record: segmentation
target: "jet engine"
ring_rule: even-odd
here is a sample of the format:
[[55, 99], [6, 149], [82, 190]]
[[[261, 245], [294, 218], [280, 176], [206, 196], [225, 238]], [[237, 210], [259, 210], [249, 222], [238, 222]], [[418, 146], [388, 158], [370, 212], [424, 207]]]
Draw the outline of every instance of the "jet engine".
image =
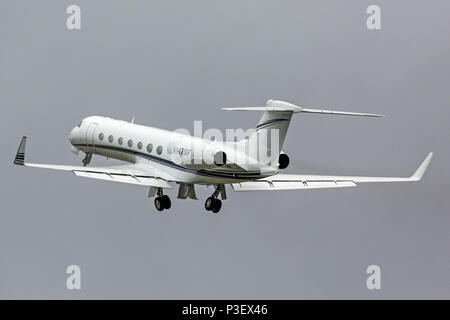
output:
[[222, 151], [219, 151], [214, 154], [214, 164], [219, 167], [225, 165], [227, 161], [227, 157], [226, 153]]
[[284, 169], [288, 167], [289, 163], [289, 156], [287, 154], [283, 153], [281, 153], [279, 157], [279, 169]]

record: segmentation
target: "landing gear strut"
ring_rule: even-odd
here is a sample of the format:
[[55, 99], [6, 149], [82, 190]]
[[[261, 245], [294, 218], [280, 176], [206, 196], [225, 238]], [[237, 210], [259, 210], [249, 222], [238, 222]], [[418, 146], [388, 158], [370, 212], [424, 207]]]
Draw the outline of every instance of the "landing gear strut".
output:
[[205, 202], [205, 208], [207, 211], [211, 211], [214, 213], [218, 213], [220, 210], [222, 206], [222, 202], [218, 197], [220, 193], [222, 195], [222, 199], [224, 199], [223, 195], [225, 191], [224, 190], [224, 186], [222, 185], [217, 185], [211, 197], [207, 198]]
[[170, 209], [171, 205], [171, 201], [169, 197], [167, 195], [163, 195], [163, 193], [162, 188], [159, 188], [157, 194], [158, 195], [155, 199], [154, 201], [156, 209], [159, 211], [163, 211], [165, 209]]
[[90, 162], [92, 158], [92, 154], [91, 152], [87, 152], [85, 158], [82, 160], [83, 166], [87, 166]]

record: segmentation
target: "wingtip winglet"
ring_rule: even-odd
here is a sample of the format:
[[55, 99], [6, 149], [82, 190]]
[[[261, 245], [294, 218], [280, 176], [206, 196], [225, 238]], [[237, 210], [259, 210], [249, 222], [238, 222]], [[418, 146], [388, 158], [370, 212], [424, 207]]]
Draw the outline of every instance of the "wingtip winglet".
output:
[[417, 181], [421, 180], [421, 179], [427, 168], [433, 156], [433, 152], [430, 152], [428, 155], [415, 172], [411, 177], [412, 180]]
[[25, 161], [24, 163], [25, 157], [25, 150], [27, 137], [25, 136], [23, 136], [19, 145], [15, 158], [13, 163], [16, 165], [25, 165]]

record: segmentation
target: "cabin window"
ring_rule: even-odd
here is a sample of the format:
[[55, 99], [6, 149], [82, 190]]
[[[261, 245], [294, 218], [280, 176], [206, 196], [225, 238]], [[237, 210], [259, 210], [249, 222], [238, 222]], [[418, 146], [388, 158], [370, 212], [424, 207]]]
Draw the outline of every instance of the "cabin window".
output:
[[157, 154], [160, 155], [161, 155], [162, 151], [163, 151], [163, 147], [161, 145], [157, 147]]
[[153, 148], [153, 145], [150, 143], [149, 143], [146, 148], [148, 153], [151, 153]]
[[130, 148], [133, 146], [133, 140], [131, 139], [129, 139], [127, 143]]
[[118, 140], [119, 145], [122, 145], [123, 143], [123, 139], [121, 136]]
[[143, 144], [141, 143], [143, 142], [138, 142], [137, 147], [139, 148], [137, 149], [142, 149]]
[[113, 135], [110, 135], [108, 138], [109, 142], [112, 143], [113, 143], [114, 140]]
[[100, 133], [98, 137], [101, 142], [104, 138], [104, 134], [102, 133]]

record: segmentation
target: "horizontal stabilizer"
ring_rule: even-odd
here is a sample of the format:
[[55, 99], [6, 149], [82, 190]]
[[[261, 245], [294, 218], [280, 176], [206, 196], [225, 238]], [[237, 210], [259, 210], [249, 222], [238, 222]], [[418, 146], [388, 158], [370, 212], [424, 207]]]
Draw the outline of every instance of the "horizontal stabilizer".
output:
[[299, 112], [306, 113], [324, 114], [337, 115], [342, 115], [357, 116], [376, 117], [384, 117], [384, 115], [368, 113], [345, 112], [344, 111], [324, 110], [315, 109], [311, 109], [301, 108], [303, 109]]
[[270, 106], [250, 107], [224, 107], [220, 108], [223, 110], [230, 111], [263, 111], [282, 112], [287, 112], [291, 111], [295, 113], [302, 112], [302, 108], [295, 106], [292, 105], [292, 107], [286, 106]]
[[344, 115], [355, 116], [378, 117], [384, 117], [384, 115], [369, 113], [363, 113], [340, 111], [331, 110], [313, 109], [300, 107], [287, 102], [275, 100], [267, 100], [266, 106], [246, 107], [222, 107], [222, 110], [231, 111], [258, 111], [279, 112], [283, 112], [304, 113], [327, 114], [332, 115]]

